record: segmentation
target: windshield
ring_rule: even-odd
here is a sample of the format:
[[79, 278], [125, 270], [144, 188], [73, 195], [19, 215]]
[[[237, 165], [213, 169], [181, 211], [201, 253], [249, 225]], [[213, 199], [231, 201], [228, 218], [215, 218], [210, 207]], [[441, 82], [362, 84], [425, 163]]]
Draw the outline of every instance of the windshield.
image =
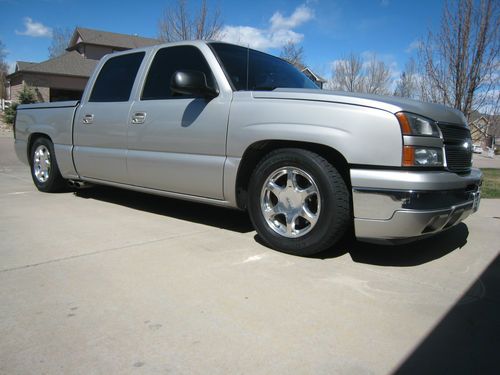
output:
[[270, 91], [276, 88], [296, 88], [319, 89], [311, 80], [292, 65], [282, 59], [254, 50], [234, 45], [223, 43], [209, 43], [216, 54], [233, 86], [237, 91], [244, 90], [253, 90]]

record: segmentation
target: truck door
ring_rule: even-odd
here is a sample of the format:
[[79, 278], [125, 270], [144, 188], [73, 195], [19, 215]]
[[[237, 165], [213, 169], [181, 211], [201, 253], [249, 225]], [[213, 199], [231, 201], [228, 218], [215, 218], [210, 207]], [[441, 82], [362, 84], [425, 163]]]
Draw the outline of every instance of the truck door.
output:
[[128, 178], [126, 166], [127, 140], [127, 127], [131, 101], [131, 94], [138, 71], [145, 54], [143, 51], [109, 58], [102, 67], [96, 79], [90, 95], [82, 104], [75, 118], [74, 131], [74, 150], [73, 154], [77, 173], [81, 176], [101, 180], [126, 183]]
[[144, 85], [137, 101], [132, 104], [129, 120], [127, 166], [131, 183], [140, 186], [167, 191], [218, 199], [223, 199], [223, 170], [225, 159], [226, 132], [231, 98], [228, 94], [220, 94], [214, 98], [195, 97], [173, 93], [170, 89], [171, 78], [177, 70], [193, 70], [203, 72], [209, 84], [216, 85], [215, 79], [207, 62], [201, 51], [196, 46], [175, 46], [158, 49], [145, 78]]

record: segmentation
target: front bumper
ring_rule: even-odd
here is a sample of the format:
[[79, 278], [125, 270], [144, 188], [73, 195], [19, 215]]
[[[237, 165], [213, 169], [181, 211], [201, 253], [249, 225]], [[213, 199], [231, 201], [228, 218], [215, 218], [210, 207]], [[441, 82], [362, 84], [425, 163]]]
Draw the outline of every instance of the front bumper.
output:
[[482, 181], [482, 172], [478, 169], [472, 169], [470, 173], [463, 175], [442, 171], [422, 172], [372, 170], [352, 169], [351, 174], [351, 181], [353, 188], [353, 199], [354, 221], [356, 237], [360, 240], [375, 242], [385, 241], [392, 242], [410, 241], [434, 234], [458, 224], [478, 209], [480, 198], [480, 189]]

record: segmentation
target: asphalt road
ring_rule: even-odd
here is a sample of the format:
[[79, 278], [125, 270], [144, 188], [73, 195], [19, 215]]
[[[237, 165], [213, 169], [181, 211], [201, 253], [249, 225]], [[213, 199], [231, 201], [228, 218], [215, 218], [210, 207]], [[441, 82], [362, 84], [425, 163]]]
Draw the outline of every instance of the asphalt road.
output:
[[348, 239], [316, 258], [301, 258], [279, 253], [260, 245], [245, 213], [107, 188], [83, 190], [77, 193], [43, 194], [34, 189], [27, 167], [18, 162], [12, 152], [12, 139], [3, 137], [0, 144], [0, 374], [354, 374], [419, 373], [493, 373], [500, 368], [500, 219], [500, 200], [483, 200], [479, 212], [456, 227], [432, 239], [404, 246], [388, 247], [364, 244]]

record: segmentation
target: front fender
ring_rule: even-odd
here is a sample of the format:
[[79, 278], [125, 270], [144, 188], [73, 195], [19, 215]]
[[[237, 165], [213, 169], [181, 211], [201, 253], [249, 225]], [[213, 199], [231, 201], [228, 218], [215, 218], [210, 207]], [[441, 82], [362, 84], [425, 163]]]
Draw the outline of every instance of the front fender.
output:
[[392, 113], [378, 109], [337, 103], [333, 103], [279, 99], [255, 99], [242, 96], [239, 101], [235, 95], [231, 111], [229, 123], [227, 149], [228, 156], [241, 158], [247, 148], [254, 143], [267, 140], [298, 141], [319, 144], [333, 148], [342, 154], [349, 164], [384, 166], [401, 166], [402, 148], [402, 137], [398, 121]]

